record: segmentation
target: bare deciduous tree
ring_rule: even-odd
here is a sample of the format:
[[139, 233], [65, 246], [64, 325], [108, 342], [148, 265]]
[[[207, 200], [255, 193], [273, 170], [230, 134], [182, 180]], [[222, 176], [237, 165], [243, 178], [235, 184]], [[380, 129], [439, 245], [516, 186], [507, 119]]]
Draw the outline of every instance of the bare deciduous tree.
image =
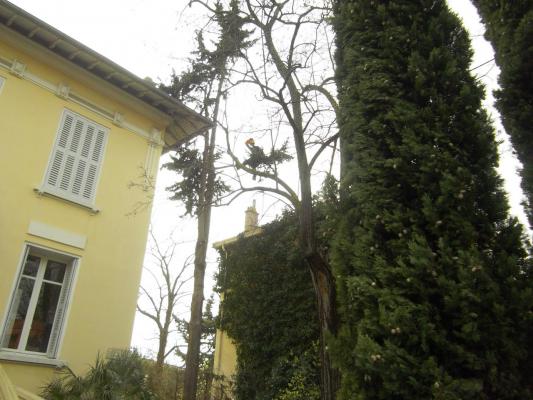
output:
[[151, 246], [150, 253], [155, 261], [153, 267], [144, 269], [152, 276], [152, 286], [141, 286], [140, 298], [146, 298], [146, 306], [137, 305], [137, 311], [155, 323], [158, 342], [155, 373], [154, 379], [160, 376], [165, 360], [171, 353], [179, 351], [178, 344], [169, 344], [169, 335], [175, 330], [174, 323], [176, 308], [179, 301], [191, 293], [184, 291], [184, 285], [192, 278], [187, 274], [191, 261], [191, 257], [186, 258], [179, 267], [175, 262], [177, 243], [173, 242], [163, 250], [151, 229], [150, 232]]
[[[246, 22], [245, 27], [253, 29], [256, 46], [241, 52], [241, 62], [230, 71], [234, 86], [247, 86], [255, 90], [255, 94], [272, 109], [269, 124], [263, 131], [271, 133], [271, 151], [265, 151], [253, 141], [247, 140], [249, 159], [237, 156], [236, 146], [231, 139], [231, 131], [226, 127], [227, 151], [231, 158], [236, 174], [232, 179], [239, 185], [228, 197], [228, 203], [245, 192], [259, 191], [272, 194], [282, 199], [294, 209], [299, 219], [300, 245], [310, 270], [316, 294], [321, 334], [321, 376], [322, 400], [333, 400], [339, 383], [338, 373], [333, 369], [325, 341], [327, 335], [336, 333], [338, 322], [335, 293], [335, 282], [326, 254], [321, 253], [317, 245], [313, 204], [312, 175], [318, 171], [318, 162], [328, 149], [332, 150], [333, 158], [337, 152], [338, 134], [336, 130], [336, 116], [337, 108], [331, 49], [330, 33], [326, 20], [330, 10], [323, 2], [305, 2], [294, 0], [275, 1], [257, 0], [241, 0], [240, 5], [240, 17]], [[283, 168], [272, 156], [277, 148], [295, 154], [298, 174], [298, 189], [293, 186], [283, 177]], [[251, 174], [262, 182], [247, 185], [242, 172]], [[217, 10], [214, 3], [202, 0], [196, 0], [213, 13]], [[328, 163], [330, 173], [333, 163], [332, 158]], [[284, 144], [279, 148], [280, 138]]]

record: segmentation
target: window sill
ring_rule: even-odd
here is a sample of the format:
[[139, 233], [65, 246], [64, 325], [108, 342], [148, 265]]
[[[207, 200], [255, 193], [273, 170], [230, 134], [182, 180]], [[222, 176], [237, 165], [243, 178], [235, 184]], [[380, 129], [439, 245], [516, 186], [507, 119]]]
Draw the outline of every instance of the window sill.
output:
[[52, 366], [57, 368], [61, 368], [66, 366], [66, 362], [62, 360], [48, 358], [43, 355], [43, 356], [13, 352], [5, 351], [0, 351], [0, 360], [24, 363], [38, 364]]
[[51, 197], [77, 206], [89, 210], [93, 214], [98, 214], [101, 210], [97, 208], [93, 205], [86, 203], [82, 203], [72, 199], [65, 197], [59, 193], [52, 192], [42, 187], [37, 187], [33, 189], [37, 195]]

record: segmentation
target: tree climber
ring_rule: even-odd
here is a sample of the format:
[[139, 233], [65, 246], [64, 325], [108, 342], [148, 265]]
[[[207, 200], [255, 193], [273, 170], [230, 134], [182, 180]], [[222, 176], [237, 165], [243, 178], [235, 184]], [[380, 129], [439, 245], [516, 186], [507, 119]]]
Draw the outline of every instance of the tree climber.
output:
[[[269, 170], [275, 173], [275, 165], [291, 160], [292, 156], [287, 153], [287, 141], [278, 149], [272, 149], [269, 155], [266, 155], [263, 149], [255, 144], [254, 138], [250, 138], [245, 141], [245, 144], [249, 151], [249, 157], [242, 164], [256, 170], [262, 167], [266, 170]], [[255, 173], [253, 176], [253, 180], [257, 179]]]
[[[250, 138], [245, 141], [245, 144], [249, 151], [249, 158], [243, 162], [243, 165], [246, 165], [255, 170], [262, 165], [269, 165], [269, 157], [267, 157], [262, 148], [256, 145], [253, 138]], [[253, 180], [256, 180], [256, 174], [253, 175]]]

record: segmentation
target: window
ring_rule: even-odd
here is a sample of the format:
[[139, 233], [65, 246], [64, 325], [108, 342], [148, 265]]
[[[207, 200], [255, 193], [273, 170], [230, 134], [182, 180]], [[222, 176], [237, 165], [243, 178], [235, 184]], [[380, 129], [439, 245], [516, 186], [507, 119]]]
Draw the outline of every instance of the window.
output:
[[76, 259], [68, 256], [29, 246], [24, 257], [23, 266], [17, 281], [16, 289], [12, 297], [7, 319], [4, 328], [1, 345], [2, 349], [28, 353], [45, 355], [51, 358], [56, 357], [59, 338], [64, 324], [65, 309], [68, 302], [74, 267]]
[[63, 198], [88, 206], [93, 206], [97, 183], [108, 133], [107, 129], [71, 111], [65, 110], [62, 117], [59, 129], [47, 170], [43, 187], [44, 191]]

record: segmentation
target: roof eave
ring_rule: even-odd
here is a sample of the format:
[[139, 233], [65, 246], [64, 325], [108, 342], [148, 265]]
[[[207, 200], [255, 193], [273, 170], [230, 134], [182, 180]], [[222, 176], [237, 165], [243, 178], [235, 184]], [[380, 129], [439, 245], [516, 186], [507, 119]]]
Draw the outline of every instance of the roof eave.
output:
[[152, 83], [138, 77], [124, 68], [53, 27], [6, 0], [0, 0], [0, 24], [54, 53], [66, 61], [80, 67], [88, 73], [114, 86], [119, 90], [132, 96], [148, 106], [169, 116], [173, 122], [172, 126], [165, 138], [165, 151], [200, 134], [212, 126], [212, 122], [156, 87]]

